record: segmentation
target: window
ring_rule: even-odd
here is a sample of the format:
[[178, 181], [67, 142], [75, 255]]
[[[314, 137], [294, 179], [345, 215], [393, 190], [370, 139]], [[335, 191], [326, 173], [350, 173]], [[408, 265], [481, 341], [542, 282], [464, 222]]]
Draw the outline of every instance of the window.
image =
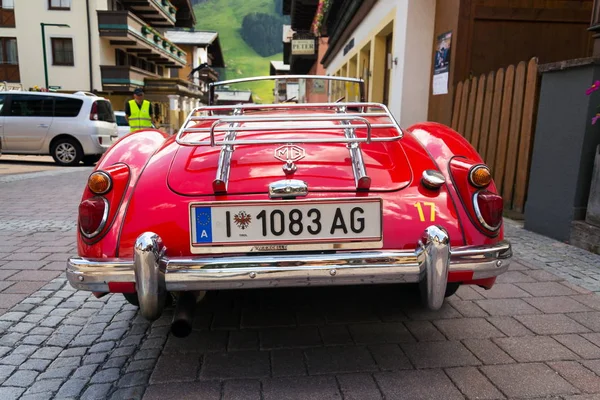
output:
[[0, 8], [5, 9], [14, 9], [14, 0], [0, 0]]
[[49, 9], [54, 10], [70, 10], [71, 6], [71, 0], [48, 0], [49, 2]]
[[115, 123], [115, 118], [111, 103], [105, 100], [96, 100], [95, 104], [97, 108], [98, 120], [101, 121]]
[[28, 95], [12, 95], [9, 116], [32, 117], [51, 117], [53, 113], [53, 98], [48, 96]]
[[75, 117], [78, 115], [83, 104], [83, 100], [77, 99], [56, 97], [55, 100], [54, 117]]
[[4, 107], [6, 100], [6, 95], [0, 95], [0, 115], [3, 115]]
[[16, 38], [4, 37], [0, 37], [0, 64], [5, 64], [18, 65], [18, 61], [17, 42]]
[[126, 116], [117, 115], [116, 117], [116, 121], [118, 126], [129, 126], [129, 125], [125, 117]]
[[73, 50], [73, 43], [71, 38], [52, 38], [51, 41], [52, 47], [53, 65], [72, 66], [74, 65]]

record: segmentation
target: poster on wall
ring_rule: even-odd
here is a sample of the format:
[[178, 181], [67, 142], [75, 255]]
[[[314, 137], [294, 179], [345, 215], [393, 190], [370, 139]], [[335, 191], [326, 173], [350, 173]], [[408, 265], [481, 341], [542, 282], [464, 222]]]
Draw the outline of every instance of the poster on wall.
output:
[[451, 45], [451, 40], [452, 32], [447, 32], [437, 37], [437, 42], [434, 60], [433, 91], [433, 95], [440, 95], [448, 93], [448, 85], [450, 61]]

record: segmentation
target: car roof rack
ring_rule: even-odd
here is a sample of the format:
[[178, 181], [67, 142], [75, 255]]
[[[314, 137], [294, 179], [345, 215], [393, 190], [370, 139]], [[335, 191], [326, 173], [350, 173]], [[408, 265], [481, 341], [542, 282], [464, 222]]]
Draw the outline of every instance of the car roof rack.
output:
[[[370, 188], [371, 180], [366, 172], [360, 144], [364, 143], [397, 141], [403, 137], [404, 133], [387, 107], [379, 103], [350, 102], [343, 103], [257, 104], [246, 104], [222, 106], [203, 106], [195, 108], [188, 116], [176, 136], [175, 141], [182, 146], [222, 146], [218, 162], [217, 175], [213, 183], [214, 193], [226, 193], [231, 157], [236, 145], [331, 143], [345, 143], [349, 150], [357, 190], [366, 190]], [[318, 138], [301, 137], [281, 139], [246, 139], [238, 137], [237, 132], [302, 131], [315, 129], [344, 133], [338, 137]], [[249, 110], [313, 110], [313, 112], [292, 114], [283, 116], [244, 114]], [[366, 117], [381, 117], [389, 119], [387, 123], [372, 123]], [[188, 139], [195, 133], [210, 134], [209, 138], [202, 140]], [[394, 135], [379, 136], [373, 132], [393, 129]], [[356, 136], [356, 129], [367, 129], [366, 137]], [[212, 122], [210, 127], [190, 127], [202, 122]], [[215, 134], [224, 134], [222, 139], [215, 138]], [[315, 114], [314, 110], [323, 111]], [[233, 115], [222, 115], [229, 112]]]

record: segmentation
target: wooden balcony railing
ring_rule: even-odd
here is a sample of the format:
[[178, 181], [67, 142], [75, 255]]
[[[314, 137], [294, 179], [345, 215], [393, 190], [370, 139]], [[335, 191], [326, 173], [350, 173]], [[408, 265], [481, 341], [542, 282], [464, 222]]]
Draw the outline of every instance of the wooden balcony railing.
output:
[[0, 27], [4, 27], [8, 28], [12, 27], [16, 27], [15, 22], [15, 18], [14, 9], [10, 8], [0, 8]]
[[20, 82], [20, 77], [19, 64], [0, 64], [0, 81], [15, 82]]

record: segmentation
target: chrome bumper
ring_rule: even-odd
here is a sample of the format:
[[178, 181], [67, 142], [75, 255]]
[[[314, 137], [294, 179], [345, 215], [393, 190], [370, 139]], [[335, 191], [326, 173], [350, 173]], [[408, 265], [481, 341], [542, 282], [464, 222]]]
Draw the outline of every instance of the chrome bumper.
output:
[[142, 233], [135, 242], [134, 260], [114, 259], [90, 259], [75, 257], [68, 259], [67, 277], [72, 286], [77, 289], [99, 292], [109, 292], [108, 282], [135, 282], [141, 314], [151, 320], [160, 317], [166, 292], [226, 289], [394, 283], [420, 283], [428, 308], [439, 309], [443, 304], [449, 271], [473, 271], [473, 279], [493, 278], [507, 270], [512, 256], [511, 246], [506, 240], [492, 245], [458, 247], [451, 249], [447, 232], [440, 226], [430, 226], [425, 230], [423, 239], [414, 251], [406, 250], [356, 251], [328, 254], [302, 254], [177, 258], [168, 258], [160, 237], [152, 232]]

